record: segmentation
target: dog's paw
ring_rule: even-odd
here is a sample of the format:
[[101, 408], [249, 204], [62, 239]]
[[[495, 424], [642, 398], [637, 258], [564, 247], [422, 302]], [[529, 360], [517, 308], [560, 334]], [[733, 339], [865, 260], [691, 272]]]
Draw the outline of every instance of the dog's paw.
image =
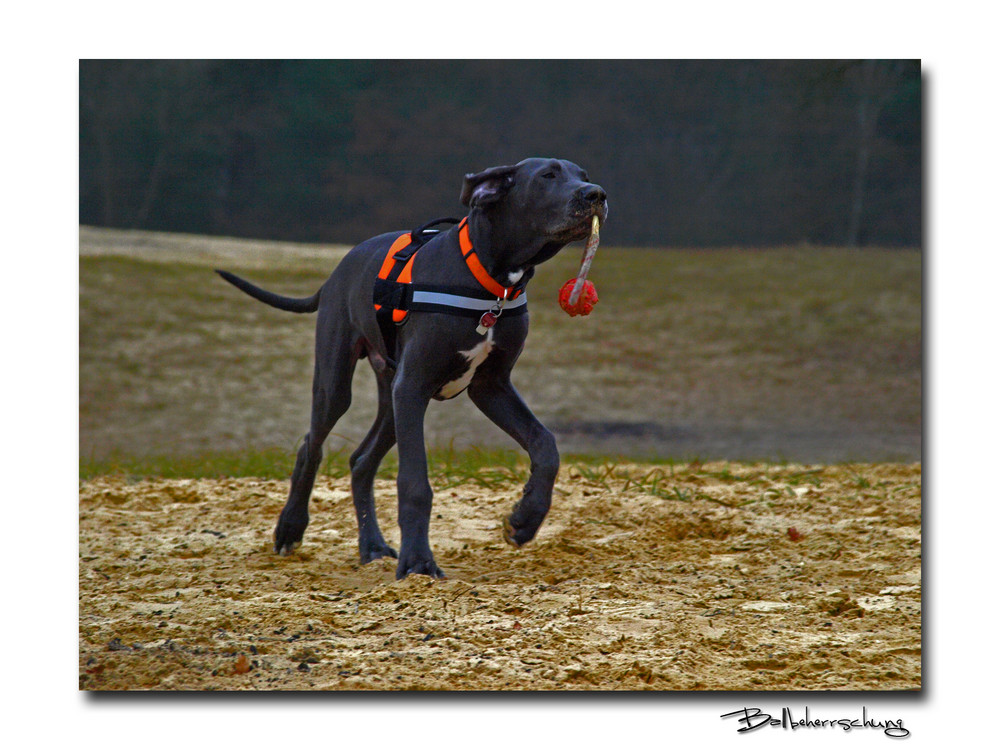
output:
[[514, 526], [510, 517], [503, 518], [503, 534], [505, 542], [516, 548], [519, 548], [533, 539], [538, 528], [530, 529]]
[[401, 559], [396, 571], [396, 579], [400, 580], [412, 574], [423, 575], [427, 575], [435, 579], [445, 579], [445, 575], [431, 557], [430, 559], [416, 560], [410, 562], [406, 562]]
[[389, 558], [398, 559], [398, 552], [383, 541], [359, 546], [361, 564], [366, 564], [374, 560], [384, 558]]
[[282, 514], [274, 531], [274, 552], [279, 555], [286, 556], [290, 554], [301, 545], [308, 519], [291, 521]]
[[515, 534], [516, 533], [512, 525], [511, 525], [509, 517], [505, 517], [502, 522], [504, 542], [516, 548], [521, 547], [520, 543], [516, 541]]

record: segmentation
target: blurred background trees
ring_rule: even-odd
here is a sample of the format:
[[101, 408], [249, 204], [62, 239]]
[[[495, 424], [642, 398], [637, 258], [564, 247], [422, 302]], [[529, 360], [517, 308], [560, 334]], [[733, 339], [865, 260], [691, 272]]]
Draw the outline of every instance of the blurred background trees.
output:
[[640, 246], [760, 246], [782, 244], [919, 247], [922, 239], [921, 78], [919, 61], [875, 60], [839, 61], [402, 61], [380, 60], [320, 61], [129, 61], [80, 62], [80, 223], [91, 225], [279, 239], [353, 243], [384, 230], [409, 228], [433, 217], [461, 214], [458, 196], [463, 174], [530, 156], [556, 156], [577, 162], [610, 192], [611, 213], [604, 242]]

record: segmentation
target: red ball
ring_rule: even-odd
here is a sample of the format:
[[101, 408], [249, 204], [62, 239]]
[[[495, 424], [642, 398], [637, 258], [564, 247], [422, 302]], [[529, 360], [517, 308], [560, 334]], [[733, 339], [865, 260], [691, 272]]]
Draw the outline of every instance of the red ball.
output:
[[570, 305], [569, 300], [570, 295], [576, 282], [575, 278], [566, 282], [560, 290], [558, 300], [561, 308], [571, 316], [582, 315], [589, 315], [592, 311], [595, 304], [599, 301], [596, 289], [593, 283], [589, 281], [585, 281], [579, 297], [575, 305]]

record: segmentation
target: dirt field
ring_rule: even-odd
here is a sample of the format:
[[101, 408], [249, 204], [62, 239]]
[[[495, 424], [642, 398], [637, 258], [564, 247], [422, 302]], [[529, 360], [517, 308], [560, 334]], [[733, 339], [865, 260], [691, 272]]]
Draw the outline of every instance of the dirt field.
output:
[[[921, 473], [919, 464], [817, 466], [698, 463], [674, 466], [563, 467], [551, 515], [534, 542], [517, 551], [502, 544], [500, 522], [519, 492], [514, 481], [489, 491], [473, 483], [437, 488], [431, 542], [447, 581], [415, 576], [397, 583], [390, 560], [359, 567], [348, 480], [320, 478], [304, 545], [288, 559], [270, 554], [270, 534], [287, 489], [286, 482], [247, 479], [147, 480], [100, 476], [80, 484], [80, 688], [87, 690], [647, 690], [912, 690], [921, 688]], [[391, 544], [398, 542], [393, 482], [380, 479], [377, 486], [382, 525]]]

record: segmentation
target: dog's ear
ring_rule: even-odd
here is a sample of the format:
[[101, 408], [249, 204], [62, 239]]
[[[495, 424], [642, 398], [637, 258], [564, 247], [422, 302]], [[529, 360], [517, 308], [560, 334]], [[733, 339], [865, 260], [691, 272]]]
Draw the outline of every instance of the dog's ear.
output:
[[516, 170], [517, 166], [499, 166], [490, 168], [475, 174], [466, 174], [464, 180], [460, 198], [461, 203], [466, 206], [482, 205], [497, 201], [502, 197], [513, 182], [513, 174]]

